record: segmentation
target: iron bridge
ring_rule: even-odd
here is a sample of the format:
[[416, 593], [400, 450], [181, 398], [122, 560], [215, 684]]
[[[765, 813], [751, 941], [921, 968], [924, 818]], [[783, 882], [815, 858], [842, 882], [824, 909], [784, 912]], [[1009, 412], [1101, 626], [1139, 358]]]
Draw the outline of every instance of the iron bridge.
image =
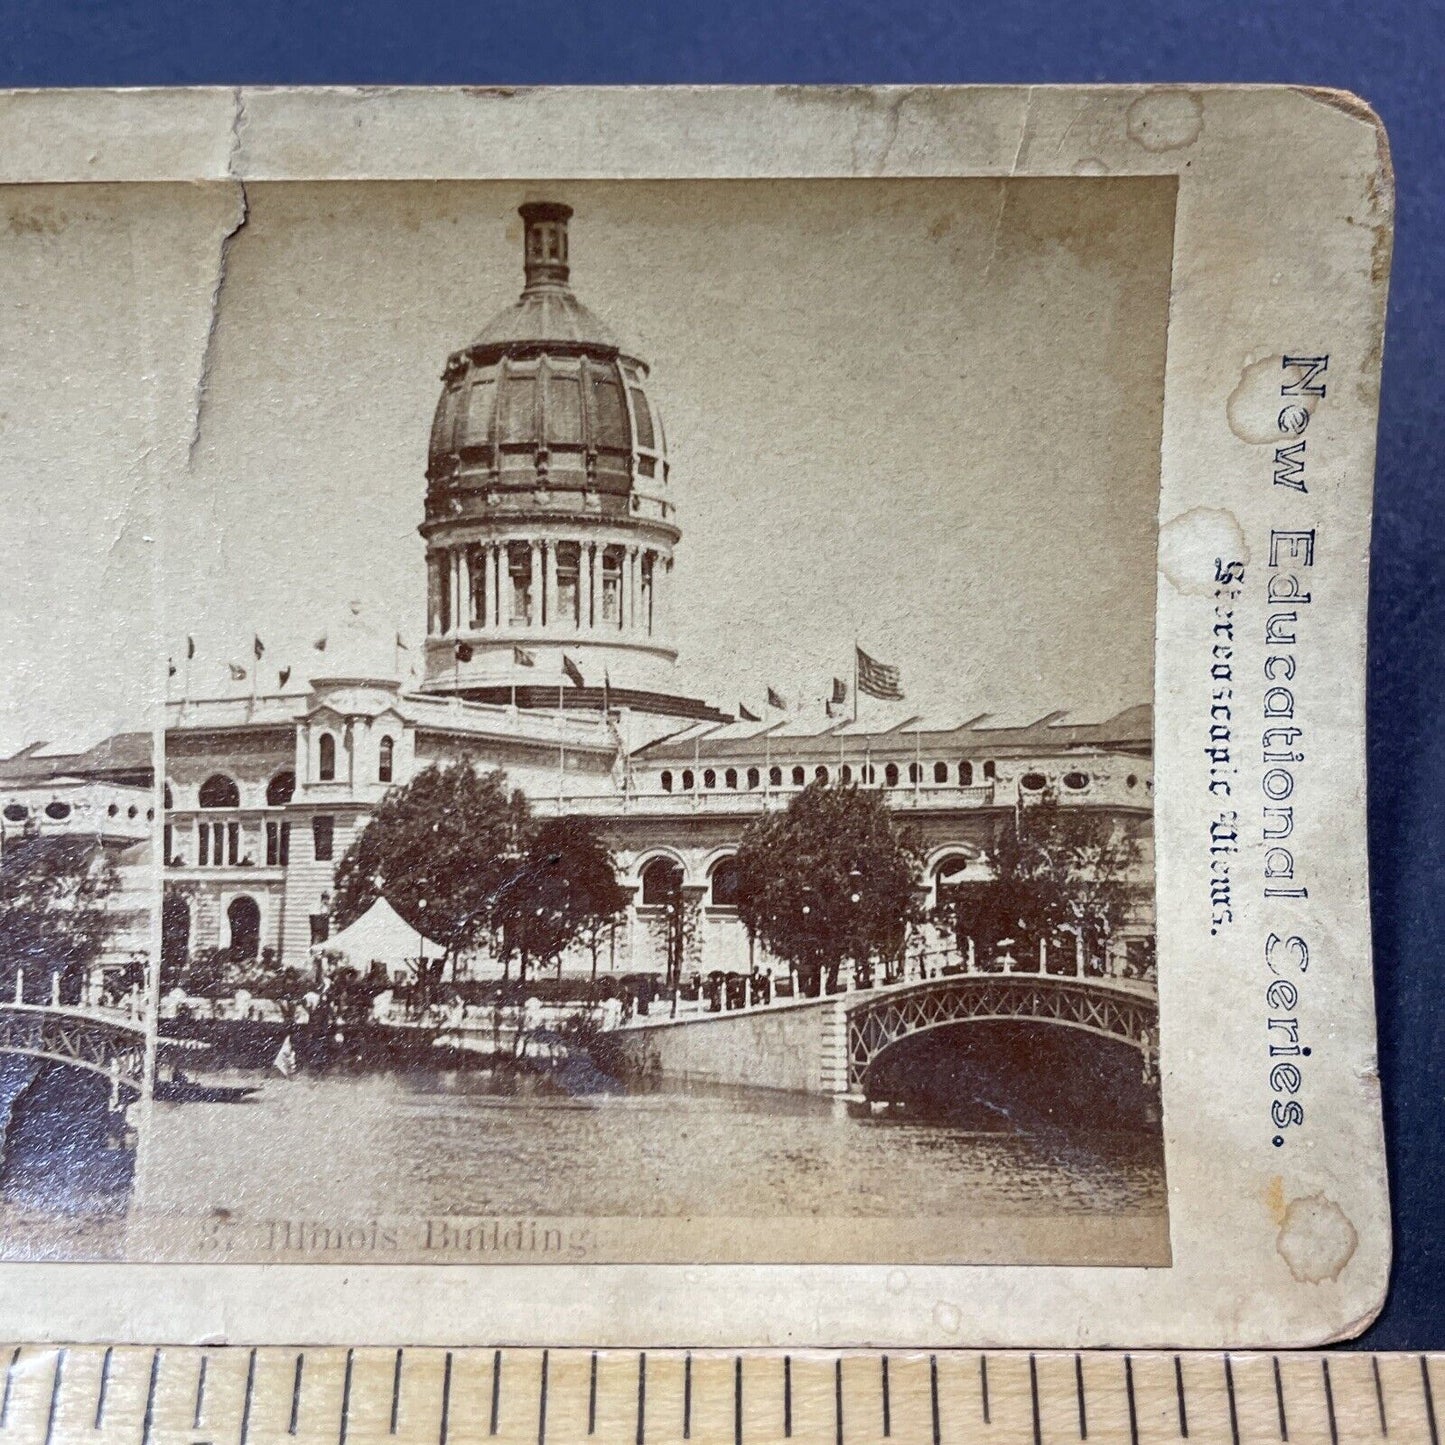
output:
[[918, 982], [869, 995], [845, 1010], [848, 1093], [862, 1095], [870, 1067], [887, 1048], [912, 1035], [960, 1023], [995, 1021], [1043, 1022], [1071, 1028], [1132, 1046], [1140, 1053], [1146, 1082], [1156, 1078], [1158, 1043], [1158, 997], [1153, 985], [1137, 980], [1034, 974], [980, 974], [972, 973]]
[[119, 1011], [17, 1003], [0, 1003], [0, 1053], [22, 1055], [86, 1070], [107, 1080], [117, 1095], [132, 1099], [140, 1095], [145, 1055], [145, 1026], [141, 1021]]

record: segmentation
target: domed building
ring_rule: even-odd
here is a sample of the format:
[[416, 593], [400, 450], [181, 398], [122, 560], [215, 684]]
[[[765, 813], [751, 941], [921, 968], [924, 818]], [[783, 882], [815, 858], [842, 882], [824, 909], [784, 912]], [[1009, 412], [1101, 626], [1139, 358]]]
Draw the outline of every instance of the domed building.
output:
[[[929, 901], [985, 879], [1000, 822], [1040, 798], [1104, 810], [1147, 839], [1152, 821], [1152, 718], [1147, 706], [1089, 723], [1051, 714], [1024, 727], [996, 727], [986, 715], [930, 722], [898, 706], [874, 719], [777, 711], [735, 716], [677, 690], [669, 594], [681, 531], [663, 425], [650, 388], [650, 370], [571, 291], [568, 205], [540, 200], [522, 206], [524, 283], [520, 296], [445, 362], [424, 475], [427, 630], [417, 677], [417, 653], [355, 601], [341, 610], [305, 657], [284, 665], [256, 652], [229, 691], [197, 696], [182, 668], [167, 712], [164, 951], [171, 960], [215, 948], [296, 965], [328, 937], [336, 868], [386, 793], [429, 765], [466, 757], [480, 770], [501, 768], [539, 816], [586, 816], [603, 831], [631, 900], [604, 949], [602, 968], [620, 972], [659, 971], [666, 945], [658, 931], [679, 899], [696, 914], [687, 967], [701, 971], [770, 968], [737, 919], [735, 856], [743, 829], [817, 780], [877, 789], [903, 814], [922, 852]], [[1149, 893], [1131, 935], [1145, 945], [1153, 929]], [[926, 944], [940, 958], [957, 944], [935, 929]], [[462, 965], [487, 978], [488, 959]]]
[[655, 712], [700, 716], [712, 711], [669, 692], [676, 651], [670, 637], [668, 599], [679, 528], [661, 419], [647, 391], [648, 366], [620, 343], [570, 289], [568, 205], [536, 201], [522, 206], [524, 286], [519, 299], [492, 319], [470, 344], [450, 354], [431, 431], [423, 535], [427, 542], [428, 612], [425, 688], [481, 700], [533, 701], [532, 689], [563, 690], [564, 705], [597, 709], [604, 686], [619, 700]]

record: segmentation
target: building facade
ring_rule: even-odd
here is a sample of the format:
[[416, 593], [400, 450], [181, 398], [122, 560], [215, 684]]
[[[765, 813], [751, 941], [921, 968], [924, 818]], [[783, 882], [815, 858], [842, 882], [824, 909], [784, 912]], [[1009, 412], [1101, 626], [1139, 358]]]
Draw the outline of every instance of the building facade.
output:
[[[1025, 727], [991, 727], [985, 715], [947, 726], [909, 715], [881, 728], [826, 716], [742, 720], [676, 689], [671, 597], [674, 554], [682, 536], [662, 421], [648, 392], [648, 369], [576, 298], [569, 285], [568, 207], [542, 202], [523, 207], [525, 286], [518, 300], [446, 361], [430, 442], [421, 533], [426, 543], [427, 630], [419, 680], [404, 675], [411, 652], [359, 602], [343, 609], [306, 668], [293, 668], [286, 688], [241, 696], [179, 697], [168, 703], [164, 803], [165, 934], [172, 953], [222, 947], [298, 963], [329, 931], [335, 868], [383, 795], [429, 765], [465, 757], [479, 769], [502, 768], [541, 816], [561, 812], [598, 821], [633, 897], [600, 965], [615, 972], [660, 971], [665, 947], [658, 920], [677, 887], [697, 914], [690, 964], [701, 971], [764, 967], [737, 920], [732, 859], [745, 824], [819, 778], [878, 789], [909, 822], [924, 854], [926, 889], [988, 877], [988, 851], [1001, 819], [1038, 798], [1104, 811], [1148, 844], [1152, 833], [1151, 710], [1139, 706], [1101, 723], [1074, 723], [1057, 713]], [[1152, 933], [1151, 905], [1142, 902], [1132, 933]], [[952, 941], [935, 929], [927, 946], [947, 952]]]

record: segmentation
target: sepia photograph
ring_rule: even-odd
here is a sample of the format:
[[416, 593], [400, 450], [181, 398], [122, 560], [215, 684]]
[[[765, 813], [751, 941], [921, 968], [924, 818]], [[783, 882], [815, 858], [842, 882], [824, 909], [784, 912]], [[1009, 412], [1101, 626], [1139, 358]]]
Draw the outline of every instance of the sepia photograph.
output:
[[[93, 648], [56, 645], [70, 618], [16, 599], [10, 611], [35, 681], [4, 710], [0, 1250], [7, 1258], [472, 1263], [888, 1261], [1159, 1266], [1170, 1262], [1161, 1108], [1153, 837], [1153, 673], [1160, 450], [1175, 190], [1172, 177], [898, 181], [249, 184], [201, 348], [202, 397], [123, 593], [155, 597], [155, 629], [112, 641], [104, 665], [132, 673], [125, 717], [98, 703]], [[80, 548], [105, 553], [115, 516], [67, 475], [36, 506], [63, 506]], [[32, 310], [64, 303], [39, 228], [10, 234], [40, 273]], [[96, 246], [121, 202], [97, 193]], [[125, 364], [125, 316], [102, 342]]]

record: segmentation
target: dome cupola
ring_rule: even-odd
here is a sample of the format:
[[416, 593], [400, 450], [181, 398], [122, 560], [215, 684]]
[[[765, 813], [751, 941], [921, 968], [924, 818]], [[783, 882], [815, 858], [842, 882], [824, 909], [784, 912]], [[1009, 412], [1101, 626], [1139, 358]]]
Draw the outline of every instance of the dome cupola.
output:
[[615, 689], [665, 689], [676, 654], [666, 639], [664, 603], [678, 535], [662, 424], [648, 392], [648, 366], [623, 346], [570, 288], [569, 206], [549, 199], [522, 205], [524, 286], [519, 297], [447, 360], [428, 450], [425, 521], [428, 568], [427, 688], [486, 698], [514, 695], [517, 686], [568, 686], [587, 691], [606, 678]]

